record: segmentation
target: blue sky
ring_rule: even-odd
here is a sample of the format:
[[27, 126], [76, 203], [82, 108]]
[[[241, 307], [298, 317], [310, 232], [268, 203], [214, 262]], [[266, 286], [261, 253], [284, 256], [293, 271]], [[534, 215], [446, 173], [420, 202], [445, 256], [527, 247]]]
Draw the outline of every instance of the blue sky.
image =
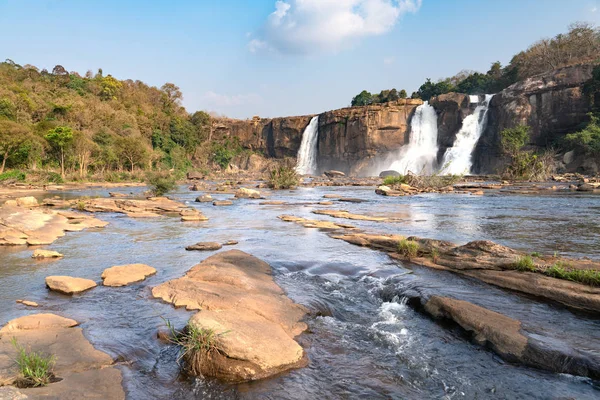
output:
[[374, 92], [394, 87], [412, 92], [428, 77], [434, 79], [450, 76], [463, 69], [486, 71], [492, 61], [508, 62], [512, 55], [539, 39], [565, 31], [571, 22], [587, 21], [600, 25], [600, 0], [266, 0], [172, 1], [106, 0], [102, 1], [50, 0], [0, 0], [0, 58], [49, 69], [59, 63], [70, 71], [103, 70], [121, 79], [138, 79], [157, 86], [170, 81], [181, 87], [187, 111], [208, 110], [238, 118], [257, 116], [267, 117], [310, 114], [347, 106], [354, 95], [364, 89]]

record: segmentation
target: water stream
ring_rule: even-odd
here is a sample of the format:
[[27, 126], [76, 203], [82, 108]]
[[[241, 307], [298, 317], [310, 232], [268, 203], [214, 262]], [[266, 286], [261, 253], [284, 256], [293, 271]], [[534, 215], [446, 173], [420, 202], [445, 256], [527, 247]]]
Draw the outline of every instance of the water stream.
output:
[[[437, 323], [407, 307], [401, 299], [407, 291], [425, 291], [467, 300], [522, 320], [524, 330], [558, 340], [596, 354], [600, 353], [600, 321], [562, 308], [448, 273], [399, 263], [383, 253], [359, 247], [331, 238], [322, 232], [279, 220], [277, 215], [290, 214], [313, 219], [332, 219], [311, 213], [313, 205], [262, 206], [251, 200], [238, 200], [230, 208], [192, 202], [197, 195], [182, 187], [174, 197], [200, 209], [211, 220], [199, 223], [182, 223], [175, 217], [141, 220], [115, 214], [97, 214], [111, 223], [107, 228], [68, 234], [46, 248], [66, 254], [62, 260], [32, 261], [31, 250], [18, 247], [0, 248], [0, 323], [33, 312], [15, 303], [20, 297], [43, 304], [36, 312], [52, 312], [79, 320], [86, 336], [97, 347], [119, 360], [128, 399], [168, 398], [173, 399], [335, 399], [346, 398], [392, 399], [555, 399], [562, 398], [597, 399], [600, 395], [598, 382], [568, 375], [549, 373], [504, 362], [493, 353], [469, 342], [462, 334]], [[154, 336], [166, 316], [181, 328], [192, 314], [151, 298], [150, 287], [179, 276], [214, 252], [186, 252], [184, 246], [200, 241], [224, 241], [232, 239], [240, 242], [236, 247], [272, 264], [275, 278], [293, 300], [308, 307], [311, 312], [308, 318], [309, 331], [298, 338], [310, 358], [309, 366], [262, 381], [239, 385], [223, 385], [213, 380], [189, 379], [178, 374], [175, 347], [161, 343]], [[373, 188], [335, 188], [323, 187], [266, 193], [273, 200], [312, 202], [321, 200], [324, 194], [333, 193], [364, 199], [365, 203], [346, 203], [338, 207], [357, 213], [399, 217], [398, 223], [339, 220], [372, 232], [391, 232], [450, 240], [460, 243], [476, 239], [488, 239], [524, 250], [600, 258], [600, 228], [600, 196], [579, 193], [539, 195], [427, 195], [387, 198], [375, 195]], [[98, 280], [103, 270], [109, 266], [136, 262], [152, 265], [159, 272], [142, 283], [122, 288], [99, 287], [71, 298], [50, 292], [44, 287], [44, 277], [57, 274], [79, 276]], [[103, 189], [72, 193], [56, 193], [62, 197], [108, 195]], [[216, 194], [220, 200], [231, 196]]]

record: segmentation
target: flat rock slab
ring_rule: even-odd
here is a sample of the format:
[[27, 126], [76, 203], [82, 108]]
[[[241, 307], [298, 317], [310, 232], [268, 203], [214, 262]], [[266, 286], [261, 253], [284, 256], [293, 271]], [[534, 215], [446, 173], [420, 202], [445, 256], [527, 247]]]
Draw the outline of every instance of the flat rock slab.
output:
[[26, 305], [24, 306], [33, 307], [39, 307], [39, 304], [35, 302], [26, 300], [18, 299], [20, 300], [16, 300], [16, 303]]
[[213, 206], [229, 206], [233, 205], [233, 202], [229, 200], [224, 200], [220, 201], [215, 201], [213, 202]]
[[184, 277], [170, 281], [156, 287], [152, 291], [153, 296], [189, 310], [202, 310], [190, 319], [189, 324], [206, 329], [211, 329], [218, 335], [217, 344], [220, 355], [209, 360], [210, 364], [204, 367], [201, 372], [231, 382], [237, 382], [260, 379], [306, 364], [303, 350], [293, 339], [308, 328], [302, 320], [306, 313], [306, 309], [290, 300], [279, 286], [273, 281], [271, 267], [266, 263], [244, 252], [232, 250], [211, 256], [188, 271]]
[[259, 191], [251, 189], [243, 188], [241, 188], [236, 191], [235, 196], [236, 198], [255, 199], [260, 199], [261, 195]]
[[211, 251], [218, 250], [222, 248], [222, 244], [215, 242], [200, 242], [193, 245], [188, 246], [187, 245], [186, 250], [191, 251]]
[[104, 286], [118, 287], [145, 280], [149, 276], [153, 275], [157, 272], [154, 268], [144, 264], [131, 264], [129, 265], [115, 266], [105, 269], [101, 277], [102, 277]]
[[131, 217], [138, 218], [154, 218], [167, 213], [178, 213], [182, 210], [188, 208], [185, 204], [163, 197], [156, 197], [143, 200], [141, 199], [101, 198], [92, 199], [83, 201], [85, 211], [93, 212], [108, 212], [123, 213]]
[[14, 337], [18, 344], [27, 349], [55, 356], [56, 363], [53, 369], [54, 375], [62, 380], [44, 387], [21, 389], [12, 388], [8, 391], [4, 386], [4, 392], [27, 397], [15, 397], [15, 398], [44, 399], [74, 399], [93, 398], [115, 400], [125, 399], [120, 371], [113, 367], [113, 360], [109, 355], [95, 349], [84, 336], [76, 321], [53, 314], [34, 314], [11, 321], [0, 330], [0, 385], [11, 385], [20, 375], [15, 363], [16, 351], [11, 341]]
[[330, 216], [336, 218], [341, 218], [355, 220], [359, 220], [379, 222], [388, 221], [391, 219], [384, 217], [377, 217], [350, 213], [344, 210], [315, 210], [311, 212], [319, 215], [325, 215]]
[[50, 290], [56, 291], [65, 294], [70, 295], [82, 292], [88, 290], [97, 286], [96, 282], [92, 280], [67, 276], [50, 276], [45, 279], [46, 284]]
[[63, 254], [60, 253], [55, 251], [36, 249], [31, 257], [40, 259], [43, 258], [62, 258]]

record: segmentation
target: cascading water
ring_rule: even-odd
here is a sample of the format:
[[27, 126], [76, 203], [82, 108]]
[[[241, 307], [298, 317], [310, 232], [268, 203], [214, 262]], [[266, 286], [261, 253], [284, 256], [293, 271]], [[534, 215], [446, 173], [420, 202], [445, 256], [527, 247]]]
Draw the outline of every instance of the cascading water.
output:
[[487, 125], [487, 119], [488, 107], [493, 95], [485, 95], [484, 101], [480, 102], [473, 113], [465, 118], [463, 122], [462, 127], [457, 134], [453, 147], [449, 148], [444, 155], [442, 165], [442, 174], [470, 174], [472, 165], [472, 154], [480, 137]]
[[430, 174], [434, 172], [438, 149], [437, 138], [438, 134], [437, 123], [437, 115], [435, 109], [426, 102], [417, 108], [411, 122], [411, 126], [410, 137], [408, 145], [402, 147], [395, 160], [388, 169], [397, 171], [405, 175], [409, 171], [416, 174]]
[[319, 116], [313, 117], [303, 133], [301, 144], [297, 157], [296, 173], [304, 175], [316, 173], [317, 167], [317, 154], [318, 132], [318, 122]]

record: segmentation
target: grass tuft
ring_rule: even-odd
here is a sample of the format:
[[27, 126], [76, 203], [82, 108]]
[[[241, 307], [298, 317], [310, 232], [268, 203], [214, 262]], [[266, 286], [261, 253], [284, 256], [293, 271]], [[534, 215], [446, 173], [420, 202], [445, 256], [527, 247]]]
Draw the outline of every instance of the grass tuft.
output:
[[411, 259], [417, 257], [420, 247], [419, 243], [415, 241], [406, 239], [402, 239], [398, 244], [398, 251], [404, 256], [410, 260]]
[[556, 278], [586, 284], [592, 286], [600, 286], [600, 271], [594, 270], [570, 269], [570, 264], [559, 261], [544, 271], [545, 275]]
[[397, 185], [402, 184], [406, 184], [407, 182], [406, 178], [403, 174], [399, 176], [388, 176], [384, 178], [383, 183], [384, 185], [389, 186]]
[[536, 258], [541, 258], [541, 254], [538, 252], [533, 252], [529, 255], [531, 255], [531, 257]]
[[514, 266], [518, 271], [525, 272], [535, 272], [537, 269], [532, 257], [527, 255], [528, 256], [523, 256], [518, 258], [516, 262], [515, 261]]
[[39, 352], [28, 351], [17, 342], [16, 338], [13, 337], [11, 342], [17, 351], [17, 355], [16, 362], [23, 377], [21, 381], [17, 383], [19, 387], [36, 387], [45, 386], [50, 383], [54, 377], [52, 370], [55, 364], [55, 355], [46, 355]]

